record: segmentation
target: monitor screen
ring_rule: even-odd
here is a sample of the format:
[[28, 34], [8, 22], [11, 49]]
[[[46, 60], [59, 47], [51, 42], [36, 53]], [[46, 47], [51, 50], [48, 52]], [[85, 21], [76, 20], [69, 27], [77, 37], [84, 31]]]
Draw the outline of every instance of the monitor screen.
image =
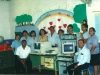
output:
[[73, 44], [71, 45], [72, 44], [69, 45], [65, 44], [64, 47], [64, 52], [72, 52], [73, 50]]
[[40, 50], [41, 46], [41, 43], [37, 43], [39, 42], [35, 43], [34, 44], [34, 49], [39, 50]]
[[70, 53], [74, 53], [75, 52], [75, 48], [74, 43], [63, 43], [62, 46], [62, 53], [66, 54]]

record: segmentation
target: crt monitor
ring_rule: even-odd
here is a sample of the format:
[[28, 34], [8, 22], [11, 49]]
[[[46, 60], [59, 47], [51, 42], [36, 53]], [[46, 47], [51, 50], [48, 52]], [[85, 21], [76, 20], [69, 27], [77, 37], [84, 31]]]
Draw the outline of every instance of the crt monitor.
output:
[[75, 52], [75, 47], [73, 42], [68, 42], [70, 43], [62, 43], [62, 53], [65, 54], [70, 54]]
[[40, 42], [36, 42], [35, 44], [34, 42], [34, 49], [36, 50], [40, 50], [41, 48], [41, 43]]
[[39, 53], [44, 53], [47, 48], [51, 48], [52, 46], [51, 47], [51, 42], [35, 42], [34, 45], [34, 51], [41, 52]]

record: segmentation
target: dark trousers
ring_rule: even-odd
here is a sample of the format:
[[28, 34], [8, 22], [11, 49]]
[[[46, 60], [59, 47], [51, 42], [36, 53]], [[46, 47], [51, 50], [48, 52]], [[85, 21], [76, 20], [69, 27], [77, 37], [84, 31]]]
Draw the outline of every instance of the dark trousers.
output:
[[16, 57], [15, 62], [16, 74], [25, 74], [26, 73], [26, 69], [27, 67], [27, 74], [31, 74], [32, 70], [32, 63], [30, 59], [31, 58], [27, 58], [26, 63], [25, 61], [26, 66], [26, 68], [24, 67], [25, 65], [22, 64], [20, 60]]
[[15, 69], [17, 72], [17, 64], [18, 58], [17, 60], [17, 55], [13, 55], [15, 56]]
[[[89, 63], [86, 63], [77, 67], [76, 69], [74, 69], [74, 66], [77, 65], [77, 63], [75, 63], [67, 67], [67, 71], [68, 71], [69, 75], [72, 75], [73, 74], [73, 71], [74, 71], [74, 75], [81, 75], [81, 70], [87, 69], [89, 67]], [[71, 69], [74, 69], [74, 70], [71, 70]]]

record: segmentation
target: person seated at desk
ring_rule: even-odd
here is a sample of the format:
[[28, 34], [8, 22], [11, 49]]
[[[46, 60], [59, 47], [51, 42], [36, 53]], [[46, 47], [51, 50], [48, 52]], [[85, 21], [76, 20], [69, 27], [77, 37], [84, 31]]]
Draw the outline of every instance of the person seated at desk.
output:
[[74, 75], [80, 75], [81, 71], [81, 70], [86, 69], [89, 67], [90, 59], [90, 51], [86, 46], [83, 39], [81, 39], [78, 41], [79, 51], [74, 54], [71, 54], [71, 56], [78, 55], [77, 60], [78, 63], [73, 63], [71, 66], [70, 64], [67, 68], [67, 72], [68, 70], [69, 75], [72, 75], [73, 74], [73, 70], [70, 69], [74, 69]]
[[40, 35], [38, 39], [38, 42], [44, 42], [48, 41], [48, 36], [46, 35], [46, 31], [43, 29], [41, 29], [39, 33]]
[[18, 61], [16, 62], [17, 66], [16, 65], [17, 70], [17, 74], [21, 74], [21, 69], [23, 74], [24, 73], [25, 75], [25, 70], [24, 66], [26, 63], [27, 70], [27, 74], [31, 74], [32, 70], [32, 63], [30, 59], [29, 54], [31, 51], [30, 47], [25, 44], [27, 44], [26, 40], [22, 40], [22, 45], [18, 47], [16, 52], [17, 58]]
[[52, 45], [52, 47], [58, 47], [59, 43], [58, 45], [58, 41], [61, 39], [59, 39], [59, 35], [55, 32], [55, 30], [53, 26], [50, 26], [50, 32], [52, 32], [48, 34], [48, 41], [50, 41]]

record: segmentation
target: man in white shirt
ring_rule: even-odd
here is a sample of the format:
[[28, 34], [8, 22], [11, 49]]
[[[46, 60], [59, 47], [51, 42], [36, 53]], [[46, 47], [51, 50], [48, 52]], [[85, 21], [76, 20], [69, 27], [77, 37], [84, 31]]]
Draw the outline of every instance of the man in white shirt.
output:
[[50, 32], [52, 32], [48, 34], [48, 41], [50, 41], [52, 45], [52, 47], [56, 47], [60, 46], [60, 42], [57, 41], [60, 41], [59, 35], [54, 31], [54, 27], [52, 25], [50, 28]]
[[78, 41], [79, 51], [74, 54], [71, 54], [71, 56], [78, 55], [77, 59], [77, 63], [73, 63], [73, 64], [67, 67], [67, 72], [68, 70], [69, 75], [72, 75], [73, 74], [73, 70], [70, 70], [74, 68], [74, 75], [80, 75], [81, 71], [81, 70], [86, 69], [89, 67], [90, 59], [90, 50], [86, 47], [83, 39], [81, 39]]
[[[31, 74], [32, 68], [32, 63], [30, 59], [29, 54], [31, 51], [30, 47], [25, 44], [27, 44], [26, 40], [22, 40], [22, 45], [17, 48], [16, 52], [17, 58], [18, 58], [16, 63], [17, 65], [16, 69], [17, 68], [16, 72], [17, 74], [21, 74], [21, 71], [22, 69], [22, 73], [26, 73], [25, 72], [24, 64], [26, 64], [27, 70], [27, 74]], [[20, 71], [20, 69], [21, 69], [21, 70]]]

